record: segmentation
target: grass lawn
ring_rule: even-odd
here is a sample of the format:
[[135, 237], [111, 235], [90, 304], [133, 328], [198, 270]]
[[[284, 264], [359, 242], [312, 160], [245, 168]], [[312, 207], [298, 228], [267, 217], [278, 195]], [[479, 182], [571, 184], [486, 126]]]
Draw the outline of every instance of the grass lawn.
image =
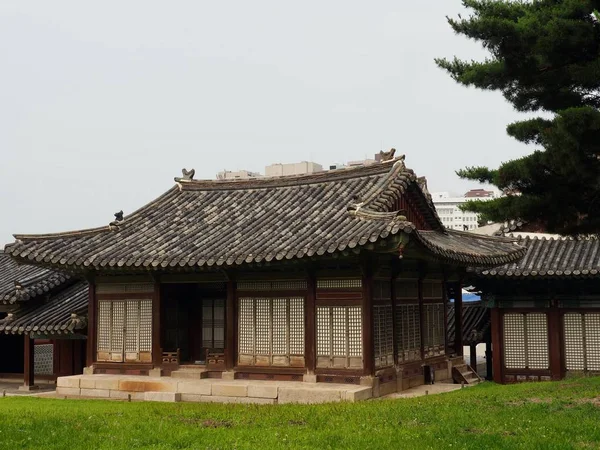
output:
[[365, 448], [477, 448], [541, 448], [545, 449], [600, 448], [600, 377], [569, 379], [559, 383], [533, 383], [509, 386], [501, 386], [490, 383], [441, 395], [395, 400], [375, 400], [352, 404], [258, 406], [252, 405], [133, 403], [93, 400], [56, 400], [37, 398], [0, 398], [0, 448], [76, 449], [188, 448]]

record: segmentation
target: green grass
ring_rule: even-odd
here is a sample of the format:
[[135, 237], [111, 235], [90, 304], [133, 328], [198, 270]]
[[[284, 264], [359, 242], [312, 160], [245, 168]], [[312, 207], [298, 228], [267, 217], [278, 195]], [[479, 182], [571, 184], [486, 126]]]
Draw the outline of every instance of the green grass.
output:
[[533, 383], [509, 386], [501, 386], [490, 383], [446, 394], [409, 399], [368, 401], [354, 404], [297, 405], [264, 406], [250, 405], [130, 403], [87, 400], [54, 400], [39, 398], [0, 398], [0, 448], [15, 449], [22, 448], [59, 449], [96, 448], [119, 449], [148, 448], [320, 448], [434, 448], [438, 449], [453, 448], [536, 448], [545, 449], [600, 448], [600, 377], [571, 379], [558, 383]]

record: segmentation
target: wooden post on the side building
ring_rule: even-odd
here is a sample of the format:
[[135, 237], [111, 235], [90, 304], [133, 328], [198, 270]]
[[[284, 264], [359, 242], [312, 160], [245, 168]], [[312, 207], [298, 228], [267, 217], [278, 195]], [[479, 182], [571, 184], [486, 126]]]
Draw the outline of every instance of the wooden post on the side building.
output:
[[[305, 379], [313, 379], [316, 366], [316, 277], [313, 270], [309, 270], [307, 277], [307, 288], [305, 318], [305, 325], [306, 329], [305, 336], [305, 364], [308, 377]], [[317, 381], [315, 377], [313, 381]]]
[[154, 369], [159, 369], [162, 365], [161, 333], [161, 286], [159, 282], [155, 280], [154, 284], [154, 288], [152, 300], [152, 361]]
[[491, 313], [492, 357], [493, 355], [492, 364], [493, 380], [497, 383], [504, 383], [503, 372], [503, 367], [502, 348], [503, 344], [502, 321], [502, 315], [500, 309], [496, 307], [491, 309]]
[[236, 332], [236, 304], [235, 300], [236, 292], [236, 282], [230, 278], [227, 282], [227, 293], [225, 315], [226, 313], [226, 339], [225, 348], [226, 359], [225, 363], [227, 371], [231, 371], [235, 368], [236, 352], [236, 338], [235, 340]]
[[24, 334], [24, 385], [22, 386], [22, 390], [31, 390], [36, 388], [34, 381], [34, 340], [30, 338], [29, 334]]
[[89, 281], [88, 286], [88, 326], [86, 356], [86, 367], [91, 368], [95, 361], [96, 355], [97, 323], [97, 319], [96, 315], [97, 309], [97, 305], [95, 291], [95, 284], [93, 281]]
[[372, 300], [373, 290], [373, 268], [368, 260], [363, 263], [363, 273], [362, 282], [363, 286], [362, 293], [362, 313], [363, 343], [364, 375], [370, 376], [374, 375], [374, 350], [373, 317], [373, 304]]
[[562, 351], [561, 326], [560, 313], [555, 299], [553, 300], [548, 315], [548, 325], [549, 363], [552, 381], [561, 380], [564, 376], [562, 368]]
[[475, 343], [471, 343], [470, 346], [470, 365], [472, 369], [476, 372], [477, 372], [477, 349], [476, 351], [477, 344]]
[[456, 284], [455, 293], [454, 303], [455, 309], [455, 351], [458, 356], [464, 356], [463, 347], [463, 310], [462, 287], [462, 280]]

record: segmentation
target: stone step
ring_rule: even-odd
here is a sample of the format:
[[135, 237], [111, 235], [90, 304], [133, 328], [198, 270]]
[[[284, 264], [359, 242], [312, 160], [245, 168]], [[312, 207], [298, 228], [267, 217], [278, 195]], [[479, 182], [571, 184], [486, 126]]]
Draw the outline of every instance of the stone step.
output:
[[187, 369], [183, 370], [178, 370], [171, 372], [171, 377], [181, 379], [200, 379], [207, 378], [208, 374], [206, 370], [196, 370]]

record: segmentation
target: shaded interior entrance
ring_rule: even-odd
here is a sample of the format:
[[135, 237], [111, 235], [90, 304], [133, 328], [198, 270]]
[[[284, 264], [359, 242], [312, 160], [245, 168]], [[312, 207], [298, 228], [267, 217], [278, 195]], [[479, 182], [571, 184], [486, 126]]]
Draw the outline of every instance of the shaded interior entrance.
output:
[[188, 364], [205, 365], [210, 355], [224, 353], [225, 347], [225, 315], [226, 289], [224, 283], [206, 284], [190, 284], [168, 284], [162, 286], [161, 299], [161, 308], [162, 325], [161, 346], [163, 352], [179, 352], [179, 360], [181, 364]]

